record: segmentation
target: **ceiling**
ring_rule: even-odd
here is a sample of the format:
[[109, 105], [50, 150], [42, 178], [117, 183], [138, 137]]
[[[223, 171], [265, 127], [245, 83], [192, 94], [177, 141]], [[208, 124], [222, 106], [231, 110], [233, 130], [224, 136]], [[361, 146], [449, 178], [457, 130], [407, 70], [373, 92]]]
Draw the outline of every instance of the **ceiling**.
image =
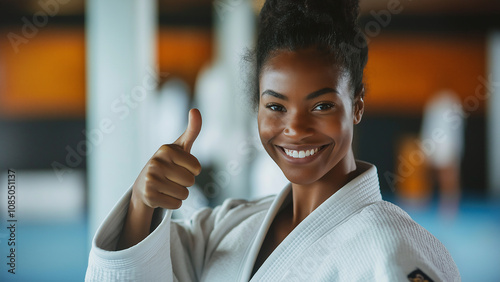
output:
[[[444, 13], [448, 14], [453, 13], [465, 14], [478, 13], [494, 13], [499, 14], [500, 10], [500, 1], [496, 0], [476, 0], [472, 1], [460, 0], [420, 0], [416, 1], [408, 0], [362, 0], [360, 2], [362, 13], [367, 13], [372, 10], [378, 10], [387, 9], [388, 4], [393, 4], [398, 3], [405, 8], [405, 13], [427, 14], [438, 13]], [[207, 8], [218, 2], [222, 5], [237, 5], [237, 3], [243, 0], [158, 0], [160, 11], [168, 13], [174, 11], [180, 11], [197, 7], [203, 7]], [[39, 0], [21, 0], [17, 1], [7, 0], [0, 0], [1, 13], [13, 12], [16, 13], [33, 13], [40, 10]], [[61, 4], [59, 13], [65, 15], [75, 15], [84, 13], [85, 0], [71, 0], [64, 4]], [[262, 5], [265, 0], [252, 0], [257, 11]]]
[[[416, 1], [408, 0], [361, 0], [361, 18], [373, 17], [370, 15], [388, 9], [388, 3], [394, 5], [403, 11], [393, 17], [400, 19], [408, 18], [401, 23], [423, 22], [422, 18], [433, 25], [441, 18], [452, 18], [457, 24], [465, 19], [469, 24], [479, 25], [473, 21], [479, 21], [480, 27], [500, 26], [500, 0], [476, 0], [472, 1], [462, 0], [420, 0]], [[160, 22], [164, 25], [190, 25], [210, 27], [212, 22], [212, 5], [237, 5], [240, 0], [158, 0], [160, 15]], [[41, 10], [38, 0], [0, 0], [0, 25], [11, 24], [23, 24], [20, 20], [23, 16], [29, 16]], [[82, 25], [84, 22], [85, 0], [72, 0], [59, 6], [59, 12], [52, 22], [64, 24], [77, 24]], [[265, 0], [253, 0], [254, 7], [257, 13]]]

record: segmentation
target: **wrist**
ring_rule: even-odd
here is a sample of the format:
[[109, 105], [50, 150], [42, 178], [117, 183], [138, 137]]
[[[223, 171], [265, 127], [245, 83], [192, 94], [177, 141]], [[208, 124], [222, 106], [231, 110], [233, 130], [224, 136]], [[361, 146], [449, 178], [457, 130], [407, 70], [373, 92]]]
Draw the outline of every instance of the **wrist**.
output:
[[150, 207], [143, 202], [140, 198], [135, 195], [134, 191], [133, 190], [129, 206], [129, 214], [131, 214], [135, 216], [133, 217], [145, 219], [146, 221], [151, 219], [152, 217], [154, 212], [154, 208]]

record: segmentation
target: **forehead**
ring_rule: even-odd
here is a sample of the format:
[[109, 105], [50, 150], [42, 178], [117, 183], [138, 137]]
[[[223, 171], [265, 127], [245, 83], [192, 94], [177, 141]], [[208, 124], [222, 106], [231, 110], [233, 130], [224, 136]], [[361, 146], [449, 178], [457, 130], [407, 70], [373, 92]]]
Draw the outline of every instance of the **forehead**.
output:
[[299, 90], [303, 93], [309, 93], [325, 87], [330, 87], [338, 90], [339, 93], [349, 94], [349, 78], [339, 65], [334, 62], [314, 49], [305, 49], [296, 51], [279, 51], [272, 56], [264, 65], [260, 75], [259, 84], [259, 92], [269, 89], [285, 94], [293, 90]]

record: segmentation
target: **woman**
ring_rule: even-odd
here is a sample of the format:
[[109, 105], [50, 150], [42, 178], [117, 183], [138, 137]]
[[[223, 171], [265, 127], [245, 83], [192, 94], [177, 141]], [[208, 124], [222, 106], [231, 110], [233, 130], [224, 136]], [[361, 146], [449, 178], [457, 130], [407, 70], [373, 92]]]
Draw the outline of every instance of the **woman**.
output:
[[[255, 61], [255, 100], [258, 111], [259, 134], [264, 147], [291, 183], [279, 195], [251, 202], [240, 200], [227, 200], [219, 207], [199, 211], [188, 222], [171, 221], [171, 211], [180, 207], [201, 168], [196, 158], [189, 152], [201, 128], [201, 116], [198, 110], [190, 110], [188, 128], [176, 142], [161, 147], [148, 162], [131, 188], [115, 207], [97, 232], [89, 260], [86, 280], [187, 281], [279, 281], [290, 279], [297, 281], [403, 281], [421, 278], [430, 281], [459, 281], [460, 277], [454, 262], [442, 244], [399, 208], [381, 199], [376, 169], [373, 165], [355, 160], [352, 150], [353, 126], [361, 121], [364, 108], [363, 70], [367, 61], [367, 47], [356, 21], [358, 14], [358, 1], [296, 1], [270, 0], [265, 3], [261, 12], [257, 45], [252, 57]], [[162, 217], [159, 210], [167, 213]]]

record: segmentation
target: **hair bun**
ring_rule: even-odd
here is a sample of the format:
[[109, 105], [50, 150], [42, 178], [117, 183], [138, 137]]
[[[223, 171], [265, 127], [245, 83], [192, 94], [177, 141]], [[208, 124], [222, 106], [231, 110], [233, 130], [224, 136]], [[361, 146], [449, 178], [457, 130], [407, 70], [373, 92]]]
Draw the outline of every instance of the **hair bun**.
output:
[[306, 16], [312, 16], [318, 19], [330, 18], [333, 22], [337, 22], [341, 21], [345, 24], [349, 24], [355, 27], [359, 13], [359, 0], [306, 0], [304, 1], [295, 1]]
[[267, 0], [260, 14], [260, 21], [261, 25], [265, 26], [269, 24], [300, 24], [296, 19], [307, 19], [317, 24], [328, 26], [335, 30], [341, 27], [345, 30], [349, 29], [353, 30], [357, 28], [357, 21], [359, 14], [359, 0], [292, 0], [288, 1], [278, 0]]

